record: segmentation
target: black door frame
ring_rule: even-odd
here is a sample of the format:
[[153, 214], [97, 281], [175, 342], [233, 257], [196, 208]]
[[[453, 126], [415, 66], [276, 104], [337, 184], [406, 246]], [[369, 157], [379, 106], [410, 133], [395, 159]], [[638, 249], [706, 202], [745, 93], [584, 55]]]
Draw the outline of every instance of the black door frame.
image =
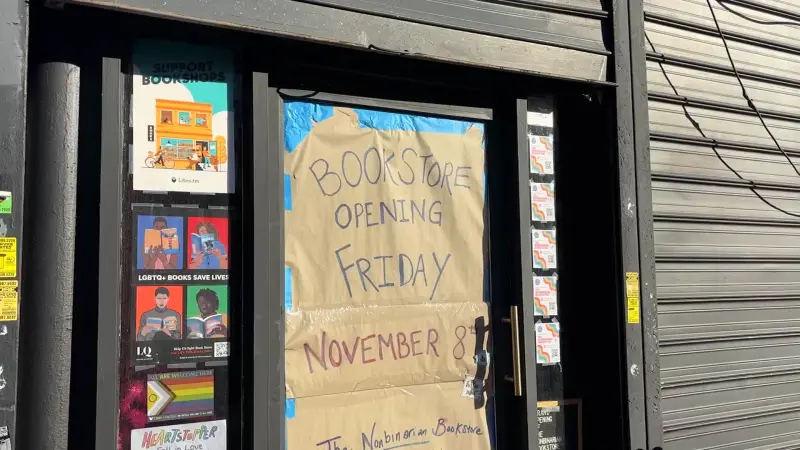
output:
[[[247, 203], [253, 210], [253, 255], [270, 254], [269, 260], [255, 259], [253, 265], [253, 292], [267, 292], [255, 300], [253, 315], [254, 386], [252, 412], [253, 448], [282, 448], [285, 444], [285, 426], [284, 405], [285, 383], [283, 371], [273, 369], [284, 365], [283, 303], [264, 300], [284, 297], [283, 256], [284, 216], [283, 197], [282, 96], [301, 98], [326, 103], [345, 104], [454, 118], [471, 118], [487, 121], [487, 168], [488, 217], [487, 230], [490, 235], [489, 273], [513, 275], [509, 277], [489, 275], [492, 301], [490, 306], [493, 353], [492, 357], [497, 448], [538, 448], [538, 441], [527, 436], [537, 436], [538, 424], [536, 417], [535, 346], [533, 342], [533, 308], [526, 308], [521, 298], [532, 298], [528, 174], [526, 119], [528, 101], [512, 99], [482, 108], [382, 99], [341, 94], [321, 93], [316, 90], [290, 91], [298, 82], [285, 86], [274, 86], [272, 74], [253, 72], [253, 79], [251, 164], [254, 192], [271, 192], [267, 199], [253, 196]], [[504, 380], [513, 374], [510, 326], [502, 321], [512, 304], [523, 308], [526, 317], [519, 323], [527, 344], [524, 348], [525, 368], [525, 397], [514, 397], [513, 384]], [[515, 117], [510, 127], [499, 126], [493, 115], [505, 106], [507, 110], [500, 115]], [[511, 167], [517, 167], [525, 182], [519, 185], [505, 175]], [[357, 76], [342, 89], [348, 90], [363, 83]], [[504, 144], [511, 144], [518, 152], [499, 152]], [[423, 98], [432, 96], [424, 89], [416, 93]], [[518, 241], [516, 222], [524, 231]], [[321, 80], [330, 79], [324, 74], [317, 74]], [[267, 427], [256, 427], [256, 423], [268, 423]]]

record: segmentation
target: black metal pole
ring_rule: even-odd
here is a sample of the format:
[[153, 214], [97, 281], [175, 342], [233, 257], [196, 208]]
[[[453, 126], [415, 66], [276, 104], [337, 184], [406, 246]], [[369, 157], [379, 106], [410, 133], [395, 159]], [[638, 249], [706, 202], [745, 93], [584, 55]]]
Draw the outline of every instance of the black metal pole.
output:
[[28, 178], [26, 193], [29, 207], [26, 211], [26, 257], [23, 270], [29, 275], [23, 281], [22, 294], [25, 299], [21, 313], [20, 370], [23, 375], [20, 380], [18, 412], [19, 418], [18, 448], [28, 450], [67, 449], [68, 442], [75, 238], [80, 77], [80, 67], [66, 62], [45, 62], [30, 68], [30, 103], [27, 172], [35, 175]]

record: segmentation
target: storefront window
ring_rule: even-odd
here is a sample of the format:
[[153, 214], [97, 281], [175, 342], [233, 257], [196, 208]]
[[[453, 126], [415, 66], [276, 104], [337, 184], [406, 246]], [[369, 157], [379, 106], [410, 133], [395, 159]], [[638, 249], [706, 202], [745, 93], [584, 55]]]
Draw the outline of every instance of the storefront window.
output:
[[485, 206], [485, 127], [483, 123], [296, 100], [284, 101], [286, 334], [285, 353], [287, 449], [382, 449], [406, 447], [490, 450], [494, 429], [490, 414], [492, 398], [488, 323]]
[[[133, 55], [131, 105], [132, 147], [128, 156], [132, 170], [131, 190], [124, 196], [126, 247], [122, 250], [128, 262], [122, 274], [130, 287], [122, 298], [118, 450], [192, 449], [226, 450], [231, 405], [240, 403], [229, 394], [231, 341], [232, 329], [242, 326], [235, 318], [242, 300], [230, 282], [233, 258], [241, 256], [232, 232], [240, 212], [229, 196], [235, 189], [234, 169], [218, 159], [212, 168], [209, 142], [227, 142], [227, 151], [234, 151], [234, 136], [227, 134], [233, 128], [233, 68], [231, 55], [222, 50], [165, 42], [139, 42]], [[225, 82], [200, 81], [199, 72], [208, 70], [209, 60], [226, 73]], [[217, 127], [210, 128], [211, 116]], [[176, 110], [178, 123], [172, 125]], [[187, 202], [186, 193], [195, 194]]]

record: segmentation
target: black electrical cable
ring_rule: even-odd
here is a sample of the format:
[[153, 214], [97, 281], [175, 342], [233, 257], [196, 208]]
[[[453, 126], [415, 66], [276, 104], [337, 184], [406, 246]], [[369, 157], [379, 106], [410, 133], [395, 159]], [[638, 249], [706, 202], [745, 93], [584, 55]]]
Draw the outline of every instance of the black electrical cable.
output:
[[763, 118], [760, 111], [749, 96], [747, 91], [739, 74], [729, 49], [726, 38], [725, 38], [718, 21], [710, 0], [706, 0], [718, 33], [722, 41], [729, 61], [733, 70], [735, 76], [741, 88], [743, 97], [747, 102], [748, 106], [756, 113], [763, 127], [770, 137], [778, 149], [783, 155], [792, 167], [799, 177], [800, 176], [800, 172], [786, 152], [782, 148]]
[[740, 12], [733, 9], [724, 2], [724, 0], [717, 0], [717, 3], [726, 10], [731, 13], [739, 17], [749, 21], [755, 23], [763, 25], [777, 25], [796, 26], [800, 26], [800, 23], [792, 21], [772, 21], [757, 19], [746, 15]]
[[[800, 218], [800, 214], [789, 212], [775, 205], [764, 197], [758, 192], [754, 181], [745, 178], [729, 164], [724, 159], [717, 149], [716, 140], [707, 136], [697, 121], [690, 114], [686, 105], [681, 105], [685, 116], [702, 137], [712, 142], [711, 149], [722, 164], [739, 179], [748, 183], [750, 191], [764, 203], [770, 207], [780, 212], [790, 216]], [[680, 94], [675, 86], [672, 82], [662, 63], [657, 62], [666, 80], [675, 94], [680, 96]], [[644, 35], [653, 52], [658, 53], [647, 32], [645, 30]]]

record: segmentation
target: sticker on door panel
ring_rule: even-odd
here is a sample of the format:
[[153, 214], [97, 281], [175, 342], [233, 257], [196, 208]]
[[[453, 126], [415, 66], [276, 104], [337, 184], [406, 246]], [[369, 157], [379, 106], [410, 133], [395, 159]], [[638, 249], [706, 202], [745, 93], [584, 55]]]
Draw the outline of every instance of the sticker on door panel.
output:
[[535, 323], [536, 349], [536, 359], [538, 364], [552, 364], [561, 362], [560, 351], [560, 327], [558, 322], [551, 323]]
[[555, 209], [555, 187], [554, 183], [530, 183], [531, 209], [531, 219], [535, 222], [553, 222], [556, 220]]
[[557, 276], [533, 276], [534, 310], [535, 316], [540, 316], [545, 317], [554, 316], [558, 315], [557, 289]]
[[12, 214], [12, 193], [9, 191], [0, 191], [0, 214]]
[[14, 237], [6, 237], [4, 238], [0, 238], [0, 278], [17, 278], [17, 239]]
[[531, 231], [532, 237], [533, 267], [536, 269], [555, 269], [557, 266], [557, 251], [556, 230], [540, 230], [536, 229]]
[[18, 280], [6, 280], [4, 281], [0, 281], [0, 321], [18, 321]]
[[626, 287], [627, 313], [627, 320], [628, 324], [640, 324], [640, 299], [639, 276], [639, 272], [627, 272], [625, 281]]
[[530, 170], [532, 174], [552, 175], [554, 172], [554, 156], [552, 141], [552, 136], [546, 136], [528, 135], [530, 159]]
[[193, 418], [214, 415], [214, 370], [202, 370], [200, 371], [159, 373], [147, 375], [147, 414], [148, 422], [162, 421]]

